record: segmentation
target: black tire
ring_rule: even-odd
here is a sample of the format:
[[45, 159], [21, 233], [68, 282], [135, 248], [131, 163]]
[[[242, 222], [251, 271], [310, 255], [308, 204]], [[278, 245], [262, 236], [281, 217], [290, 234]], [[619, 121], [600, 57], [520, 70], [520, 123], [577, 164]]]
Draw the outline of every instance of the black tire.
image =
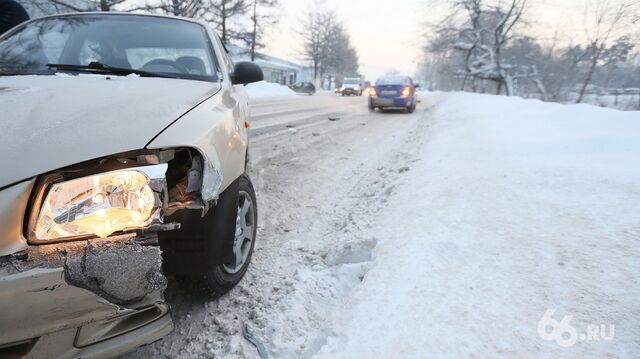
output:
[[408, 107], [407, 106], [406, 111], [408, 113], [413, 113], [415, 109], [415, 105], [413, 105]]
[[370, 104], [369, 103], [368, 108], [370, 111], [375, 111], [375, 107]]
[[[236, 201], [237, 206], [236, 211], [233, 215], [237, 218], [232, 228], [235, 233], [234, 243], [231, 247], [232, 252], [229, 256], [232, 262], [225, 264], [217, 263], [213, 260], [209, 261], [210, 265], [197, 275], [179, 275], [175, 277], [180, 284], [187, 289], [210, 296], [217, 297], [224, 295], [237, 285], [242, 279], [246, 273], [250, 264], [255, 243], [257, 230], [257, 221], [258, 217], [255, 191], [251, 182], [247, 175], [244, 174], [237, 179], [237, 186], [230, 186], [230, 189], [236, 189], [238, 193], [225, 193], [227, 190], [221, 194], [218, 205], [210, 210], [215, 212], [219, 206], [230, 207], [221, 202], [227, 200], [231, 200]], [[235, 252], [236, 243], [238, 240], [238, 225], [241, 220], [241, 215], [238, 211], [243, 205], [248, 197], [251, 201], [249, 210], [245, 216], [245, 221], [251, 221], [250, 241], [246, 246], [247, 253], [240, 265], [235, 268], [231, 268], [236, 257]], [[215, 217], [228, 217], [231, 213], [220, 214], [219, 216], [214, 216], [214, 225], [228, 225], [228, 220]], [[213, 256], [220, 254], [211, 253], [207, 253]], [[244, 236], [240, 239], [245, 241]], [[247, 220], [248, 216], [252, 219]]]

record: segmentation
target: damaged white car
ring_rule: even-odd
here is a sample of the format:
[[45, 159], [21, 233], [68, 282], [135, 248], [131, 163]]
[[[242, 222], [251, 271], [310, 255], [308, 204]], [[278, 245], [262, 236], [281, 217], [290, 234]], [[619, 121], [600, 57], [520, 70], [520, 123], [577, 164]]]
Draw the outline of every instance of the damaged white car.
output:
[[233, 65], [219, 39], [205, 23], [171, 17], [124, 14], [88, 13], [47, 17], [24, 23], [0, 37], [0, 166], [0, 356], [62, 358], [114, 356], [160, 338], [173, 328], [163, 294], [169, 276], [218, 296], [235, 287], [247, 270], [255, 242], [257, 223], [256, 197], [246, 170], [248, 151], [248, 103], [242, 84], [263, 80], [262, 70], [250, 62]]

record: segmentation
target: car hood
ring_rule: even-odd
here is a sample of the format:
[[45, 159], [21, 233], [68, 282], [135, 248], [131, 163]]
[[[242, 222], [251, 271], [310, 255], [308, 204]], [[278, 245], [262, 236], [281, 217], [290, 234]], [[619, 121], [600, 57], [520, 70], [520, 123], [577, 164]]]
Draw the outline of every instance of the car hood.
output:
[[152, 138], [197, 104], [220, 90], [220, 84], [210, 82], [159, 78], [144, 78], [136, 76], [70, 75], [59, 74], [54, 76], [20, 76], [0, 77], [0, 152], [0, 188], [5, 186], [62, 167], [116, 153], [143, 148]]

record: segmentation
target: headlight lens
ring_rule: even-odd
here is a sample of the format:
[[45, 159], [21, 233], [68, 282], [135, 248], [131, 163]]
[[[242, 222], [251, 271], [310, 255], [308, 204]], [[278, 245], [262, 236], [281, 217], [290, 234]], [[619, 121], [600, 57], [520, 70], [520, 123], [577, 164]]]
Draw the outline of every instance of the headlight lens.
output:
[[106, 237], [118, 231], [144, 228], [160, 217], [160, 209], [162, 205], [161, 195], [166, 183], [164, 176], [167, 168], [166, 164], [119, 170], [70, 180], [52, 185], [42, 205], [33, 229], [33, 234], [36, 241], [49, 241], [88, 236]]

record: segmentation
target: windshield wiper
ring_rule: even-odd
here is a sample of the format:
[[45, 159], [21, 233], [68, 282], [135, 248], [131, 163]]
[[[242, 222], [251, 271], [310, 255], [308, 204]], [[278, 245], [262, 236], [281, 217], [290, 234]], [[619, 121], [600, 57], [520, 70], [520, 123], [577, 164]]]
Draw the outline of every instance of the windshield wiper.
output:
[[114, 67], [98, 62], [91, 62], [87, 65], [71, 64], [46, 64], [47, 67], [66, 71], [98, 72], [108, 74], [123, 75], [136, 74], [140, 76], [147, 77], [175, 78], [179, 78], [178, 76], [162, 73], [151, 72], [142, 70], [127, 68]]

